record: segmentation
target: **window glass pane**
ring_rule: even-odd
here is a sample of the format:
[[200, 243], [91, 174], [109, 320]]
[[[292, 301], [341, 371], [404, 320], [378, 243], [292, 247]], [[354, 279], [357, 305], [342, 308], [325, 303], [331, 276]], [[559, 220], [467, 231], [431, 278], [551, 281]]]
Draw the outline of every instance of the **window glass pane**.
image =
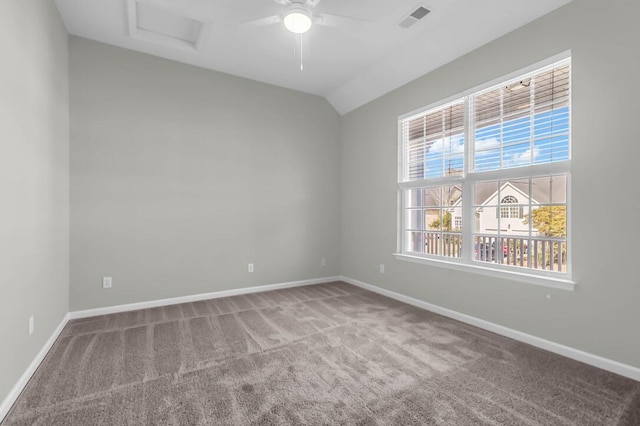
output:
[[494, 124], [489, 126], [483, 127], [477, 127], [475, 133], [475, 151], [498, 147], [500, 144], [501, 129], [499, 124]]
[[433, 179], [438, 178], [443, 176], [443, 157], [441, 152], [429, 151], [426, 156], [426, 171], [425, 178], [429, 179]]
[[[510, 194], [515, 196], [518, 200], [518, 204], [529, 204], [529, 200], [530, 194], [529, 186], [530, 178], [525, 178], [523, 179], [512, 179], [508, 181], [502, 181], [503, 191], [507, 186], [510, 190]], [[503, 196], [507, 194], [501, 194]], [[518, 198], [518, 193], [520, 195]]]
[[404, 191], [405, 197], [405, 207], [422, 207], [422, 189], [409, 189]]
[[553, 110], [538, 113], [534, 117], [534, 132], [537, 138], [545, 138], [558, 133], [569, 133], [569, 106], [563, 106], [563, 107]]
[[532, 180], [533, 199], [537, 204], [558, 203], [566, 203], [567, 187], [567, 182], [566, 175], [558, 175], [556, 176], [549, 176], [534, 178]]
[[425, 158], [426, 147], [423, 139], [415, 141], [409, 141], [406, 145], [404, 151], [404, 160], [406, 163], [404, 172], [406, 176], [405, 180], [415, 180], [424, 178]]
[[441, 233], [436, 231], [426, 231], [425, 234], [425, 243], [424, 247], [425, 253], [433, 255], [441, 255], [441, 246], [440, 241]]
[[463, 175], [463, 170], [464, 158], [462, 154], [455, 155], [451, 154], [445, 159], [444, 168], [445, 166], [444, 175], [449, 176]]
[[557, 161], [569, 160], [569, 138], [567, 134], [534, 141], [534, 150], [536, 154], [534, 160], [534, 164], [542, 164]]
[[510, 144], [526, 140], [526, 141], [530, 140], [531, 132], [531, 121], [528, 115], [525, 117], [509, 121], [504, 123], [503, 128], [503, 140], [504, 144]]
[[423, 229], [422, 220], [421, 222], [422, 214], [422, 209], [410, 209], [406, 211], [406, 221], [405, 225], [407, 229], [419, 230]]
[[460, 186], [446, 186], [442, 188], [443, 199], [441, 206], [453, 206], [457, 203], [461, 202], [462, 190]]
[[567, 242], [536, 237], [531, 239], [529, 246], [527, 251], [530, 263], [532, 269], [553, 271], [560, 272], [566, 272], [567, 246]]
[[498, 251], [498, 239], [497, 235], [486, 234], [482, 235], [474, 235], [474, 260], [484, 262], [496, 262], [500, 254]]
[[494, 149], [489, 149], [476, 152], [474, 159], [475, 169], [476, 172], [481, 172], [485, 171], [498, 170], [501, 168], [501, 153], [499, 148]]
[[566, 211], [566, 206], [552, 206], [551, 209], [551, 232], [553, 236], [567, 238], [567, 233], [566, 218], [567, 220]]
[[499, 118], [501, 114], [501, 104], [500, 100], [501, 96], [501, 89], [498, 88], [480, 95], [476, 97], [474, 106], [475, 112], [475, 122], [483, 127], [499, 122]]
[[405, 233], [405, 248], [407, 252], [420, 253], [424, 253], [423, 235], [422, 232], [417, 232], [411, 231]]
[[460, 257], [461, 255], [462, 237], [460, 233], [442, 233], [442, 255], [448, 257]]
[[561, 105], [568, 100], [570, 85], [570, 65], [565, 65], [555, 69], [541, 73], [534, 77], [534, 84], [536, 88], [535, 93], [535, 104], [541, 108], [551, 108], [559, 104]]
[[431, 230], [441, 230], [442, 222], [441, 209], [435, 209], [431, 208], [429, 209], [425, 209], [425, 217], [426, 229]]
[[441, 187], [430, 187], [424, 189], [424, 196], [425, 201], [424, 205], [431, 207], [439, 207], [441, 204]]
[[511, 145], [503, 147], [503, 157], [502, 168], [509, 168], [527, 166], [531, 164], [533, 159], [538, 153], [535, 149], [532, 150], [529, 142], [519, 144]]
[[544, 205], [535, 207], [533, 207], [531, 215], [531, 222], [533, 235], [538, 236], [557, 237], [564, 238], [567, 236], [566, 219], [566, 206], [555, 206]]
[[498, 203], [497, 197], [498, 197], [498, 181], [489, 181], [487, 182], [479, 182], [475, 184], [475, 199], [474, 203], [476, 206], [480, 206], [488, 202], [490, 204], [494, 205]]

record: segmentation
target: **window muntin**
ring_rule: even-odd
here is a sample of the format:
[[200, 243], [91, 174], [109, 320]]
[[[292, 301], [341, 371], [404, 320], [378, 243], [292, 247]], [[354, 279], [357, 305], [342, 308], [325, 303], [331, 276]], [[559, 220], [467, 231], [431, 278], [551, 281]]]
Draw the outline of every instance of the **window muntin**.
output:
[[[501, 268], [527, 268], [532, 274], [545, 275], [568, 272], [567, 198], [570, 155], [570, 58], [522, 76], [399, 120], [399, 188], [406, 195], [420, 199], [420, 206], [403, 204], [402, 239], [402, 252], [423, 257], [444, 257], [459, 262]], [[452, 188], [459, 188], [459, 195], [454, 204], [448, 203], [446, 193]], [[462, 240], [473, 241], [465, 250]], [[554, 190], [539, 190], [550, 184]], [[482, 179], [487, 173], [493, 180]]]

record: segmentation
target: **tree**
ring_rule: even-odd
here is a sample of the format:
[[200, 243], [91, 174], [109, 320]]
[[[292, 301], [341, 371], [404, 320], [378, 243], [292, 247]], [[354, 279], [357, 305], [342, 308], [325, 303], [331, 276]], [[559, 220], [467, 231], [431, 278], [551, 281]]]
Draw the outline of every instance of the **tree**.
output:
[[[447, 211], [443, 213], [442, 220], [442, 230], [447, 231], [451, 231], [452, 226], [452, 222], [451, 213]], [[430, 223], [429, 227], [433, 229], [440, 229], [440, 225], [441, 221], [440, 219], [436, 219]]]
[[552, 237], [566, 237], [566, 206], [544, 206], [533, 210], [530, 215], [525, 215], [523, 222], [524, 224], [528, 224], [530, 219], [532, 220], [532, 226], [542, 235]]
[[[525, 215], [523, 223], [528, 224], [531, 217], [533, 227], [542, 235], [549, 237], [566, 237], [566, 206], [543, 206], [532, 211], [531, 215]], [[553, 259], [547, 258], [545, 262], [548, 266], [551, 262], [558, 263], [559, 247], [559, 242], [542, 242], [543, 246], [547, 244], [552, 246], [548, 249], [553, 249]], [[561, 244], [562, 259], [566, 259], [566, 244]], [[542, 254], [538, 251], [538, 262], [542, 262]]]

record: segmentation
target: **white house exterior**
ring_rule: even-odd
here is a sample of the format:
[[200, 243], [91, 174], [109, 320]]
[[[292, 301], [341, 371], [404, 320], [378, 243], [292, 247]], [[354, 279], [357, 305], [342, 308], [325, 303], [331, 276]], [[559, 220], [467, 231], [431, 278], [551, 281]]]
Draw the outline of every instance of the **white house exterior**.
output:
[[[539, 203], [530, 197], [523, 191], [519, 189], [509, 181], [503, 183], [499, 190], [488, 196], [482, 204], [475, 209], [475, 225], [474, 232], [480, 234], [496, 234], [499, 230], [502, 235], [529, 236], [529, 224], [523, 223], [530, 211], [536, 209]], [[451, 215], [452, 229], [460, 229], [462, 218], [461, 200], [459, 200], [448, 210]], [[538, 236], [537, 230], [533, 228], [530, 236]]]

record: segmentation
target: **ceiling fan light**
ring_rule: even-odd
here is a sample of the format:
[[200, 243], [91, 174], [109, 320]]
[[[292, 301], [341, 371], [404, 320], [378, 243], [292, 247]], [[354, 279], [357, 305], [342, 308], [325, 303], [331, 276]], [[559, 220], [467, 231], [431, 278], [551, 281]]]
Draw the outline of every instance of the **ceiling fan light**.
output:
[[307, 32], [311, 27], [312, 21], [309, 15], [303, 10], [291, 10], [284, 18], [284, 24], [287, 29], [291, 32], [297, 34], [301, 34]]

